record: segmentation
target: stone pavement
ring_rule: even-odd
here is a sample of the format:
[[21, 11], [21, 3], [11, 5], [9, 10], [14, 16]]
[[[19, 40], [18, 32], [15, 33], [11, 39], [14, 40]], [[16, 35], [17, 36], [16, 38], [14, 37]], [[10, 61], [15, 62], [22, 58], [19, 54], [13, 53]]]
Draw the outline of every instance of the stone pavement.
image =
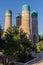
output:
[[37, 53], [38, 58], [37, 59], [33, 61], [26, 65], [43, 65], [43, 51], [41, 51], [38, 55]]

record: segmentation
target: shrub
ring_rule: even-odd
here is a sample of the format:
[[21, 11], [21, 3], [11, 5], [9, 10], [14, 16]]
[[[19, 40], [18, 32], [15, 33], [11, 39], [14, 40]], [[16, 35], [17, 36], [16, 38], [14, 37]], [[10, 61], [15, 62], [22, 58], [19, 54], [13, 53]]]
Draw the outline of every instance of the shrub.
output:
[[37, 52], [41, 52], [39, 51], [43, 50], [43, 41], [41, 41], [35, 44], [35, 51]]

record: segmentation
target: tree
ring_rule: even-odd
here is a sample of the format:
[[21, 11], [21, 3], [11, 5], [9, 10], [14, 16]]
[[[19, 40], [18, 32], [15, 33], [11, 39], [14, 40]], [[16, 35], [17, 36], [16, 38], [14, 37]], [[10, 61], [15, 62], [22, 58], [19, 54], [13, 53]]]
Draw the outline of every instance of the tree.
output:
[[[16, 26], [13, 27], [8, 29], [5, 36], [5, 40], [6, 44], [5, 42], [5, 46], [4, 50], [5, 48], [5, 52], [7, 55], [11, 55], [12, 57], [12, 55], [17, 57], [18, 56], [24, 53], [25, 55], [28, 51], [29, 54], [31, 51], [31, 42], [32, 44], [31, 40], [28, 39], [26, 35], [27, 34], [22, 31], [23, 30], [18, 30], [20, 29]], [[11, 52], [11, 53], [10, 54], [10, 52]]]
[[[5, 36], [5, 43], [6, 41], [5, 45], [5, 49], [4, 47], [5, 53], [5, 54], [13, 56], [11, 55], [14, 55], [14, 51], [16, 53], [17, 50], [18, 52], [18, 47], [19, 43], [18, 45], [19, 41], [19, 36], [17, 35], [18, 33], [16, 32], [18, 32], [16, 28], [16, 26], [13, 27], [8, 29], [7, 30]], [[11, 52], [11, 53], [10, 54], [10, 52]]]

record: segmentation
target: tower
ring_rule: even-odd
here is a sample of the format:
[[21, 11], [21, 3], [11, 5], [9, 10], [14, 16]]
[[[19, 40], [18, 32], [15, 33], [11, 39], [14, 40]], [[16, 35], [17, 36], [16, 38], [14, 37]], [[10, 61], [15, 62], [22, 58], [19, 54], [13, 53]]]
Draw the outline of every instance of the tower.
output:
[[21, 18], [22, 22], [21, 21], [22, 30], [28, 35], [26, 36], [30, 37], [30, 6], [25, 4], [24, 6], [23, 4], [22, 11], [22, 20]]
[[11, 10], [7, 10], [5, 14], [5, 21], [4, 32], [6, 32], [9, 27], [12, 27], [12, 11]]
[[32, 39], [34, 43], [38, 42], [39, 41], [38, 30], [38, 13], [35, 11], [33, 11], [31, 15], [32, 21]]
[[16, 17], [16, 25], [19, 26], [21, 25], [21, 14], [19, 12]]

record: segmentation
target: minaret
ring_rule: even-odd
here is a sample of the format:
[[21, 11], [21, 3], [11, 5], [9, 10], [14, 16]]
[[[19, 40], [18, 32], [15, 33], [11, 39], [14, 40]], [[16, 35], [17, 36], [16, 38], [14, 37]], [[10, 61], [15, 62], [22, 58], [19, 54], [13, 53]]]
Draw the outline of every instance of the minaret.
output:
[[6, 32], [8, 28], [12, 27], [12, 11], [11, 10], [7, 10], [5, 14], [5, 21], [4, 32]]
[[16, 16], [16, 25], [19, 26], [21, 25], [21, 14], [19, 12]]
[[39, 41], [38, 30], [38, 13], [35, 11], [33, 11], [31, 15], [32, 21], [32, 39], [34, 43], [38, 42]]
[[22, 11], [22, 20], [21, 18], [22, 22], [21, 23], [22, 29], [26, 34], [27, 32], [27, 36], [30, 37], [30, 6], [26, 4], [24, 6], [23, 4]]

